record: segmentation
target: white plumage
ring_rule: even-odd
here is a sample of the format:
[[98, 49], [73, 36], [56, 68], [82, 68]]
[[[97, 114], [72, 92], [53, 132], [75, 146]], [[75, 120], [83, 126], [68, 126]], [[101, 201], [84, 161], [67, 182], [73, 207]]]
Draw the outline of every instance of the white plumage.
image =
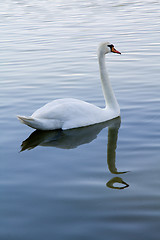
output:
[[115, 97], [108, 78], [105, 65], [105, 54], [110, 52], [121, 53], [116, 50], [112, 44], [107, 42], [101, 44], [98, 50], [98, 55], [102, 87], [106, 103], [106, 107], [103, 109], [96, 106], [92, 104], [79, 100], [70, 98], [62, 99], [55, 100], [45, 105], [37, 110], [29, 117], [21, 116], [17, 116], [20, 121], [25, 124], [33, 128], [42, 130], [46, 130], [63, 129], [63, 130], [81, 127], [91, 125], [109, 120], [117, 117], [120, 115], [120, 111], [119, 106]]

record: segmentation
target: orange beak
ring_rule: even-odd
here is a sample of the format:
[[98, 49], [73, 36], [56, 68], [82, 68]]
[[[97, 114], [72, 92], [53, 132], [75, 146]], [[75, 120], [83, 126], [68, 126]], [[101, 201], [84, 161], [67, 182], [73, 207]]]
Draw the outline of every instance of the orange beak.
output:
[[122, 54], [118, 51], [117, 51], [113, 46], [111, 51], [118, 54]]

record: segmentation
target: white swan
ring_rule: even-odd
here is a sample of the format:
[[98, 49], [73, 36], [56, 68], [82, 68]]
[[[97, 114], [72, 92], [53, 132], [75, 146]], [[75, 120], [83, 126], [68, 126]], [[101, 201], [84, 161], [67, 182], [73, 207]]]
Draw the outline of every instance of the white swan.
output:
[[43, 130], [48, 130], [61, 129], [63, 130], [75, 128], [82, 127], [102, 122], [115, 118], [120, 116], [120, 109], [114, 94], [110, 83], [107, 75], [105, 63], [105, 54], [112, 52], [116, 53], [121, 54], [120, 52], [115, 49], [113, 45], [108, 42], [104, 42], [106, 43], [101, 43], [98, 49], [98, 56], [100, 72], [102, 87], [106, 105], [104, 109], [98, 107], [92, 104], [79, 100], [70, 98], [62, 99], [55, 100], [45, 105], [37, 110], [29, 117], [21, 116], [17, 116], [20, 121], [25, 124], [33, 128]]

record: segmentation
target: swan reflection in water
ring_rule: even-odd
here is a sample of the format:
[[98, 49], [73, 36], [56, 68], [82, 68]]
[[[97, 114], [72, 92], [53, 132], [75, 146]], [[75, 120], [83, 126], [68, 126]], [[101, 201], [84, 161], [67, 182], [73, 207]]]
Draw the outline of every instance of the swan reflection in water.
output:
[[[63, 130], [45, 131], [35, 130], [27, 139], [22, 142], [21, 148], [21, 152], [27, 149], [29, 150], [34, 148], [37, 146], [47, 146], [60, 148], [65, 149], [72, 149], [77, 147], [83, 144], [89, 143], [94, 140], [103, 128], [108, 127], [108, 134], [107, 157], [107, 161], [108, 167], [110, 172], [114, 174], [123, 174], [127, 172], [118, 172], [115, 164], [116, 160], [116, 152], [118, 133], [120, 127], [120, 123], [121, 123], [120, 117], [117, 118], [106, 122], [105, 122], [86, 127], [62, 131]], [[125, 182], [119, 177], [115, 177], [106, 183], [107, 187], [115, 189], [123, 189], [128, 187], [129, 185]], [[117, 183], [121, 186], [114, 186], [115, 183]]]

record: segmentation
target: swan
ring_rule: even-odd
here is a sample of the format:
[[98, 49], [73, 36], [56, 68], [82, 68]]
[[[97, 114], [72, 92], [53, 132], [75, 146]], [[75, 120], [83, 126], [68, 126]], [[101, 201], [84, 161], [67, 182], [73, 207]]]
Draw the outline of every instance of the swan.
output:
[[92, 125], [98, 123], [107, 121], [115, 118], [120, 116], [120, 109], [117, 101], [113, 91], [107, 74], [105, 62], [105, 55], [111, 52], [121, 54], [120, 52], [115, 49], [114, 45], [108, 42], [104, 42], [99, 45], [98, 50], [98, 57], [100, 73], [102, 88], [106, 106], [104, 108], [100, 108], [94, 105], [84, 101], [70, 98], [60, 99], [52, 101], [48, 103], [42, 107], [36, 110], [32, 115], [28, 117], [24, 116], [16, 116], [22, 123], [27, 125], [33, 128], [41, 130], [49, 130], [60, 129], [64, 130]]

